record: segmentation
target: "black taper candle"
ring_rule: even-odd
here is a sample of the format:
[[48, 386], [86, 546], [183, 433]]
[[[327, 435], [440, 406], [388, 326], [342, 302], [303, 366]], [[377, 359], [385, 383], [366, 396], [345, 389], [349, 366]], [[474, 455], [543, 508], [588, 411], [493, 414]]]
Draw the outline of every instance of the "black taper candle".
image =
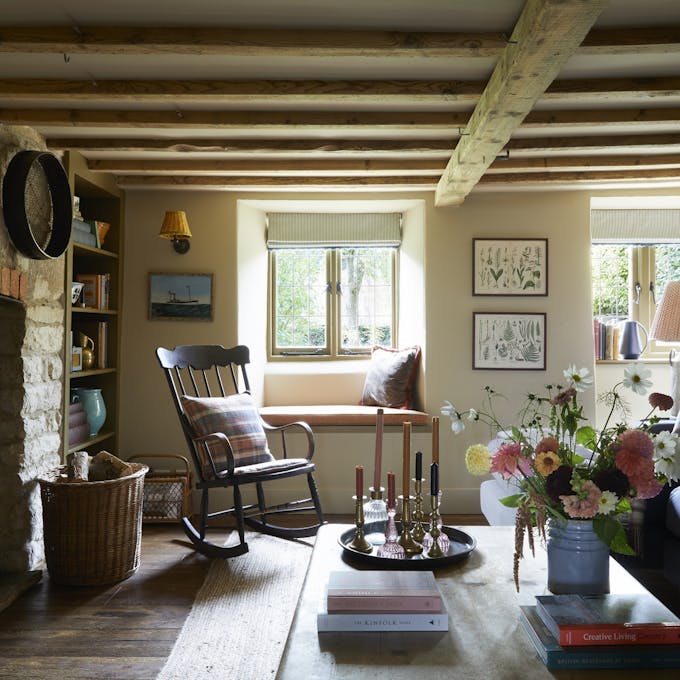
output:
[[432, 463], [430, 467], [431, 483], [431, 495], [435, 496], [438, 495], [439, 488], [438, 475], [438, 463]]
[[416, 480], [422, 480], [422, 460], [423, 454], [419, 451], [415, 453], [415, 476]]

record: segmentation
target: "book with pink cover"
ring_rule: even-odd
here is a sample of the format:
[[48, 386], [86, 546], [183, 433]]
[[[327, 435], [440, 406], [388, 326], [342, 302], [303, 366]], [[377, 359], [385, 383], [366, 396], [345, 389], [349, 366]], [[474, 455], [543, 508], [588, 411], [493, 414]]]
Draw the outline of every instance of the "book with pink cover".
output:
[[330, 573], [326, 601], [328, 613], [341, 612], [414, 612], [433, 613], [442, 611], [442, 600], [433, 573], [429, 571], [381, 571], [334, 571]]

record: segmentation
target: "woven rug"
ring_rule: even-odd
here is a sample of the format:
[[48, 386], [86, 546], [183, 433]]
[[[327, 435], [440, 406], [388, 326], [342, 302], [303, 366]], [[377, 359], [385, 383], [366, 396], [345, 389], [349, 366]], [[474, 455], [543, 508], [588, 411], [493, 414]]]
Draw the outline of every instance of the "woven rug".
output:
[[171, 653], [157, 680], [265, 680], [276, 675], [311, 554], [314, 537], [292, 541], [250, 532], [245, 535], [250, 551], [244, 555], [227, 560], [214, 559]]

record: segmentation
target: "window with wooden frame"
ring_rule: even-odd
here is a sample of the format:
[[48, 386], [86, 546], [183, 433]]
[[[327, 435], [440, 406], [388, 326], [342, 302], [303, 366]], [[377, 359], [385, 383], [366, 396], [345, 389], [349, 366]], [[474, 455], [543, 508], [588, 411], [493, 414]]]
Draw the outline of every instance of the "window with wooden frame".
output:
[[373, 345], [396, 346], [397, 273], [399, 237], [399, 219], [393, 214], [361, 214], [299, 215], [284, 213], [268, 216], [269, 280], [269, 341], [271, 357], [296, 357], [341, 358], [368, 355]]
[[[611, 326], [628, 319], [638, 321], [648, 333], [666, 285], [669, 281], [680, 280], [680, 208], [604, 209], [591, 210], [592, 249], [591, 253], [593, 288], [593, 314], [595, 318]], [[673, 344], [650, 340], [642, 358], [666, 358]]]

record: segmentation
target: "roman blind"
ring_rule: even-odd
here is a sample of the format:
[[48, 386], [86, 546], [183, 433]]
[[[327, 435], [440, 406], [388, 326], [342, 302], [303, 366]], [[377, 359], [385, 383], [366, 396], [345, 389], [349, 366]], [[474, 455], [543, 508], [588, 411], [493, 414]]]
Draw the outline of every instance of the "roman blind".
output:
[[590, 213], [592, 243], [620, 243], [633, 244], [680, 243], [680, 208], [673, 208], [611, 209], [607, 208], [597, 209], [593, 208]]
[[401, 242], [401, 213], [267, 213], [267, 243], [268, 249], [285, 248], [301, 248], [310, 247], [319, 248], [360, 246], [365, 247], [399, 247]]

